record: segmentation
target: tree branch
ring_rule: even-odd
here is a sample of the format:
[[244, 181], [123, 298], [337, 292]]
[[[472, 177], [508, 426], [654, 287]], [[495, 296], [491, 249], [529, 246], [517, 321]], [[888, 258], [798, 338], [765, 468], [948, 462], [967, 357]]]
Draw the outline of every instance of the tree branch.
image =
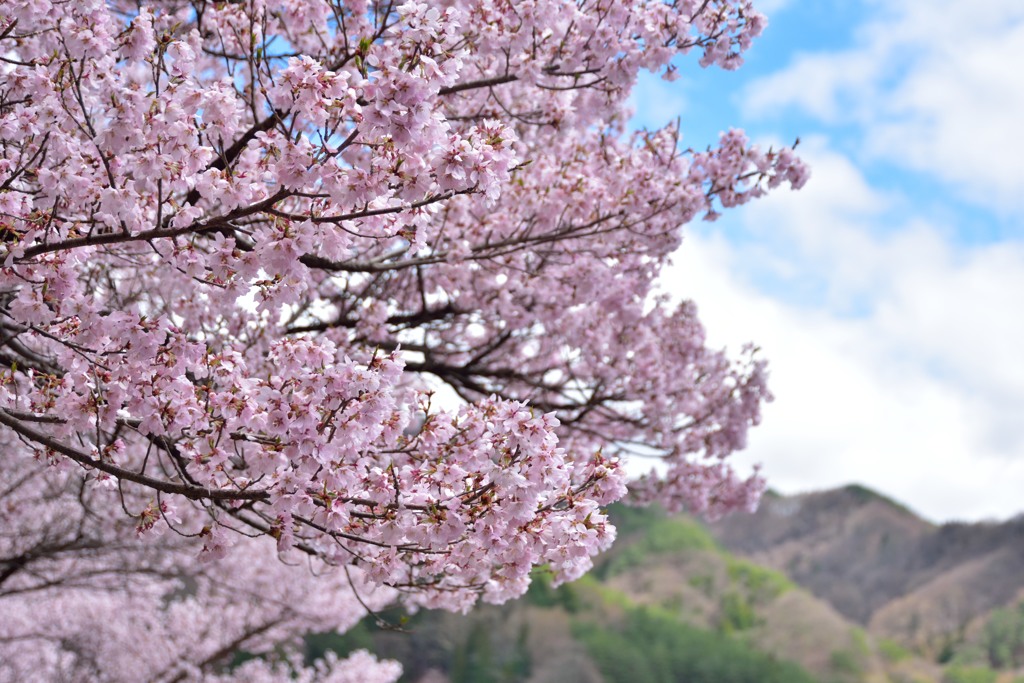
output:
[[235, 490], [215, 489], [158, 479], [93, 458], [88, 454], [64, 444], [49, 436], [23, 424], [5, 409], [0, 409], [0, 424], [5, 425], [20, 435], [45, 447], [68, 457], [81, 465], [98, 470], [122, 480], [130, 481], [164, 493], [180, 495], [192, 500], [249, 500], [256, 501], [269, 499], [267, 490]]

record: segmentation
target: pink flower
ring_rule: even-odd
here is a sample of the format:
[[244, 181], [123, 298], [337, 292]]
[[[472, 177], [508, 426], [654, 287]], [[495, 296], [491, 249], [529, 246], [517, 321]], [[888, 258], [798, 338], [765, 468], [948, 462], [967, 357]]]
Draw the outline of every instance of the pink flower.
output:
[[[694, 305], [657, 297], [655, 284], [691, 222], [807, 180], [808, 170], [790, 149], [759, 149], [733, 129], [708, 151], [680, 153], [676, 128], [629, 133], [627, 102], [640, 69], [670, 73], [678, 55], [695, 48], [702, 63], [732, 69], [765, 23], [746, 0], [629, 3], [410, 1], [382, 15], [360, 0], [335, 7], [298, 0], [164, 4], [126, 16], [117, 2], [14, 2], [17, 38], [5, 41], [0, 210], [0, 334], [0, 470], [19, 486], [0, 495], [0, 557], [21, 557], [44, 547], [86, 548], [45, 558], [45, 571], [20, 571], [1, 582], [0, 658], [16, 678], [391, 681], [399, 670], [364, 653], [307, 667], [296, 658], [302, 632], [350, 628], [364, 613], [398, 599], [408, 606], [467, 610], [480, 598], [497, 603], [523, 594], [534, 566], [548, 564], [561, 582], [579, 577], [616, 534], [600, 508], [624, 497], [713, 516], [754, 506], [764, 486], [759, 476], [739, 478], [728, 465], [770, 397], [764, 361], [749, 349], [732, 358], [708, 346]], [[623, 462], [634, 452], [661, 457], [664, 468], [630, 483]], [[226, 672], [222, 655], [234, 647], [267, 656]], [[85, 651], [102, 671], [75, 669]]]

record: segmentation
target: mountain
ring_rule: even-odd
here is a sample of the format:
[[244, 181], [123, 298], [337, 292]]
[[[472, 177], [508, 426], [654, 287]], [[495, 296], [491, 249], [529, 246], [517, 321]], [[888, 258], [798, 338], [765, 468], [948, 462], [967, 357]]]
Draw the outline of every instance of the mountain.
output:
[[931, 524], [898, 503], [863, 486], [851, 485], [843, 488], [788, 497], [768, 495], [756, 514], [749, 516], [734, 515], [708, 527], [724, 548], [781, 572], [875, 636], [892, 639], [926, 656], [937, 657], [978, 628], [991, 611], [1018, 602], [1024, 595], [1024, 518], [1000, 523], [965, 523]]
[[406, 683], [896, 683], [1024, 683], [1024, 522], [934, 525], [893, 500], [859, 485], [793, 496], [768, 495], [756, 515], [735, 515], [711, 525], [653, 510], [614, 506], [610, 512], [620, 534], [612, 549], [597, 559], [593, 573], [576, 582], [554, 588], [540, 571], [525, 599], [499, 607], [482, 606], [465, 615], [432, 612], [381, 615], [402, 629], [379, 629], [370, 618], [345, 636], [319, 635], [309, 637], [310, 658], [330, 648], [343, 654], [359, 646], [403, 662]]
[[611, 511], [620, 535], [613, 548], [598, 559], [593, 573], [571, 584], [553, 587], [545, 574], [539, 571], [525, 599], [499, 607], [482, 605], [463, 616], [436, 612], [382, 615], [404, 631], [380, 630], [369, 620], [345, 636], [321, 635], [309, 638], [311, 658], [330, 648], [343, 654], [359, 646], [402, 662], [408, 683], [753, 683], [855, 683], [883, 668], [864, 631], [781, 574], [726, 552], [701, 524], [685, 516], [668, 516], [656, 510], [616, 507]]

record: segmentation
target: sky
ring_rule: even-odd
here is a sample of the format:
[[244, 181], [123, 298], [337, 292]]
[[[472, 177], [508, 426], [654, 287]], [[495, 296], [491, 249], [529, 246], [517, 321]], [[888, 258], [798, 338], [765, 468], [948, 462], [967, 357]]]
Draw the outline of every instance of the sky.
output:
[[690, 224], [683, 247], [663, 279], [664, 290], [697, 302], [711, 345], [736, 350], [746, 341], [755, 341], [769, 360], [775, 401], [765, 408], [763, 424], [751, 433], [749, 448], [734, 459], [740, 470], [761, 462], [770, 487], [786, 494], [859, 482], [891, 496], [932, 521], [1005, 519], [1024, 512], [1024, 130], [1024, 3], [1019, 0], [763, 0], [755, 5], [769, 16], [769, 25], [737, 72], [697, 68], [695, 56], [680, 62], [681, 80], [670, 83], [652, 76], [642, 79], [633, 97], [636, 125], [660, 126], [680, 116], [686, 145], [703, 149], [730, 127], [742, 128], [761, 145], [793, 144], [812, 168], [812, 178], [801, 192], [782, 190], [708, 223]]

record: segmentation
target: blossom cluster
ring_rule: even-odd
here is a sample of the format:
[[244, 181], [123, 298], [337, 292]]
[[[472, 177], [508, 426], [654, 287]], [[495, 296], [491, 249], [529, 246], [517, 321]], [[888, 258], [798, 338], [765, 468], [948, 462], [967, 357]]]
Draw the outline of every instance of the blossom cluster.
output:
[[[737, 362], [708, 346], [694, 306], [655, 296], [656, 277], [681, 243], [683, 224], [760, 196], [783, 183], [801, 187], [807, 170], [790, 149], [760, 150], [735, 130], [706, 152], [682, 150], [677, 127], [628, 134], [626, 100], [641, 68], [673, 77], [679, 56], [696, 50], [700, 64], [734, 68], [765, 23], [748, 0], [605, 1], [507, 0], [383, 3], [360, 0], [249, 0], [245, 2], [11, 0], [0, 7], [0, 430], [5, 472], [25, 472], [25, 488], [0, 489], [2, 529], [19, 529], [0, 546], [0, 611], [30, 589], [55, 619], [36, 628], [28, 611], [3, 623], [0, 644], [35, 633], [52, 672], [103, 671], [109, 679], [217, 679], [232, 648], [266, 652], [301, 628], [345, 629], [362, 611], [397, 598], [407, 605], [467, 609], [479, 598], [499, 603], [525, 592], [532, 567], [546, 564], [560, 581], [579, 577], [616, 535], [602, 508], [623, 497], [713, 514], [755, 504], [763, 482], [735, 475], [728, 463], [769, 398], [764, 363], [751, 350]], [[104, 511], [68, 559], [40, 520], [60, 520], [77, 507]], [[88, 613], [120, 625], [145, 623], [155, 643], [135, 676], [125, 638], [87, 629]], [[392, 680], [395, 667], [355, 654], [355, 663], [326, 662], [301, 674], [311, 680], [344, 680], [350, 667], [366, 667], [361, 680]], [[658, 457], [666, 466], [630, 485], [622, 463], [631, 454]], [[270, 680], [299, 664], [247, 663], [244, 680]], [[52, 586], [22, 587], [41, 561], [60, 577]]]

